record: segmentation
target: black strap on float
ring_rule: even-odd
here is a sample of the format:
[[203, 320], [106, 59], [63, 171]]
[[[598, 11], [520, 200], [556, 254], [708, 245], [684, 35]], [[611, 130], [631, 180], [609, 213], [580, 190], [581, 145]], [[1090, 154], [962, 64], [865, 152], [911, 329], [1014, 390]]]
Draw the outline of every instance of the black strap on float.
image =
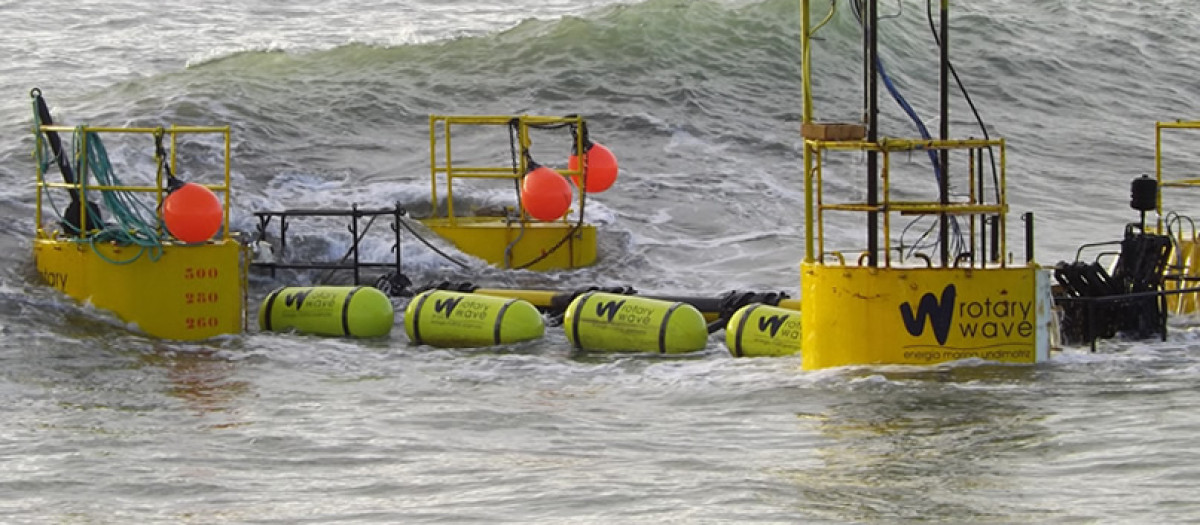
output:
[[351, 330], [349, 324], [349, 311], [352, 297], [362, 289], [362, 286], [356, 286], [348, 292], [344, 299], [341, 315], [342, 327], [344, 335], [348, 336], [352, 336]]
[[[469, 282], [461, 282], [444, 281], [437, 283], [423, 286], [411, 292], [414, 296], [415, 306], [412, 310], [414, 317], [412, 321], [413, 333], [413, 344], [422, 344], [420, 332], [420, 314], [423, 310], [423, 306], [426, 300], [431, 294], [426, 292], [437, 290], [453, 291], [467, 293], [471, 293], [480, 287]], [[497, 329], [496, 336], [499, 341], [499, 330]], [[497, 322], [502, 318], [498, 317]]]
[[[42, 129], [42, 126], [49, 126], [54, 124], [49, 110], [39, 88], [33, 88], [30, 93], [34, 101], [34, 108], [39, 125], [35, 131], [45, 136], [65, 183], [75, 185], [78, 180], [72, 167], [68, 156], [64, 154], [60, 137], [56, 131]], [[78, 188], [72, 187], [67, 189], [72, 201], [63, 215], [64, 224], [68, 226], [76, 233], [94, 229], [99, 229], [102, 222], [99, 207], [94, 203], [88, 201], [87, 216], [87, 224], [82, 229], [78, 221], [81, 214], [81, 195]]]
[[[582, 294], [583, 298], [576, 306], [576, 310], [573, 314], [573, 323], [570, 328], [571, 332], [575, 334], [574, 341], [574, 348], [577, 350], [581, 350], [585, 347], [582, 344], [582, 335], [579, 330], [579, 324], [582, 316], [579, 314], [579, 310], [587, 303], [588, 299], [596, 291], [589, 291]], [[560, 317], [559, 324], [562, 322]]]
[[264, 302], [264, 306], [262, 307], [264, 311], [262, 316], [264, 320], [263, 325], [263, 329], [267, 331], [271, 331], [273, 322], [272, 310], [277, 297], [286, 287], [279, 287], [270, 292]]
[[497, 313], [493, 331], [494, 344], [498, 345], [502, 343], [502, 329], [503, 325], [502, 321], [504, 318], [505, 313], [509, 307], [519, 300], [514, 298], [509, 300], [502, 304]]
[[412, 343], [417, 344], [422, 344], [422, 341], [420, 331], [420, 314], [423, 310], [424, 303], [431, 293], [419, 293], [414, 300], [418, 302], [412, 310], [413, 319], [412, 320]]
[[742, 347], [742, 340], [746, 324], [751, 317], [751, 313], [764, 303], [757, 303], [749, 308], [739, 321], [736, 332], [734, 348], [732, 348], [735, 357], [744, 357], [744, 353]]
[[669, 324], [669, 320], [674, 312], [685, 303], [680, 302], [676, 302], [669, 307], [665, 313], [661, 322], [658, 337], [659, 354], [667, 354], [667, 331]]

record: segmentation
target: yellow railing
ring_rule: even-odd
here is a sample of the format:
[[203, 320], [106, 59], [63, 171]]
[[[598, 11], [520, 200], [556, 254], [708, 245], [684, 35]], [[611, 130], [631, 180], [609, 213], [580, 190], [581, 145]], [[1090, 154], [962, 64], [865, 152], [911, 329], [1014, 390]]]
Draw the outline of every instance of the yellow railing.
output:
[[[1156, 122], [1155, 133], [1155, 173], [1159, 188], [1179, 188], [1200, 187], [1200, 178], [1192, 177], [1173, 179], [1164, 179], [1163, 152], [1163, 131], [1168, 130], [1177, 130], [1200, 129], [1200, 121], [1181, 121], [1164, 121]], [[1162, 194], [1160, 190], [1157, 201], [1157, 210], [1159, 217], [1163, 215], [1164, 211], [1162, 207]], [[1160, 219], [1159, 223], [1160, 233], [1162, 224]]]
[[[584, 118], [577, 116], [558, 117], [554, 116], [462, 116], [430, 115], [430, 128], [431, 203], [436, 211], [439, 200], [439, 174], [445, 187], [447, 217], [451, 226], [457, 224], [453, 197], [455, 179], [498, 179], [519, 181], [529, 170], [529, 151], [532, 143], [530, 128], [563, 126], [578, 130], [584, 129]], [[456, 163], [452, 139], [453, 126], [512, 126], [514, 132], [513, 163], [507, 166], [497, 165], [469, 165]], [[580, 176], [585, 167], [581, 165], [578, 170], [568, 170], [563, 166], [554, 169], [566, 177]], [[575, 151], [583, 151], [584, 133], [574, 133], [573, 139]], [[586, 192], [578, 191], [577, 199], [581, 210], [586, 198]], [[522, 208], [520, 218], [521, 222], [529, 220]], [[565, 214], [561, 220], [568, 220]]]
[[[205, 184], [193, 181], [213, 191], [223, 194], [222, 240], [230, 238], [231, 178], [231, 139], [229, 126], [172, 126], [167, 128], [82, 126], [76, 127], [57, 125], [41, 125], [35, 132], [39, 134], [49, 132], [70, 136], [79, 135], [78, 152], [87, 152], [87, 138], [89, 133], [104, 134], [144, 134], [152, 136], [159, 135], [170, 138], [169, 163], [172, 173], [179, 173], [176, 154], [179, 136], [193, 134], [219, 134], [223, 136], [224, 157], [222, 182], [218, 184]], [[98, 191], [119, 191], [135, 193], [155, 193], [155, 209], [160, 209], [166, 190], [166, 180], [161, 169], [157, 169], [154, 185], [104, 185], [91, 183], [91, 170], [86, 153], [72, 166], [77, 169], [74, 183], [46, 181], [41, 159], [46, 157], [44, 140], [35, 140], [36, 186], [35, 224], [38, 238], [49, 238], [55, 235], [43, 229], [43, 194], [48, 190], [73, 190], [79, 193], [80, 201], [87, 202], [87, 193]], [[80, 206], [79, 225], [87, 224], [88, 206]], [[72, 154], [66, 150], [70, 144], [64, 144], [62, 155]]]
[[[1171, 235], [1174, 244], [1170, 264], [1166, 270], [1165, 289], [1172, 290], [1194, 287], [1200, 282], [1200, 240], [1195, 222], [1191, 217], [1164, 208], [1163, 195], [1166, 189], [1200, 188], [1200, 179], [1196, 175], [1174, 178], [1168, 176], [1166, 171], [1175, 171], [1164, 166], [1164, 132], [1168, 130], [1200, 130], [1200, 121], [1177, 121], [1156, 121], [1155, 132], [1155, 177], [1159, 190], [1156, 195], [1156, 232], [1161, 235]], [[1200, 294], [1193, 292], [1167, 296], [1168, 310], [1176, 315], [1195, 312], [1200, 305]]]
[[[1008, 211], [1005, 175], [1005, 143], [1003, 139], [987, 140], [918, 140], [886, 138], [876, 142], [857, 140], [805, 140], [806, 171], [805, 176], [806, 206], [806, 261], [824, 264], [827, 256], [825, 245], [825, 213], [830, 211], [880, 214], [884, 266], [892, 266], [892, 215], [969, 216], [969, 242], [975, 247], [981, 224], [977, 224], [978, 217], [990, 215], [998, 217], [997, 223], [999, 244], [998, 255], [1007, 253], [1005, 238], [1006, 220]], [[966, 174], [968, 195], [946, 203], [938, 201], [910, 201], [893, 199], [892, 164], [891, 157], [892, 153], [903, 153], [963, 150], [967, 151]], [[839, 202], [827, 202], [824, 189], [826, 152], [876, 152], [882, 157], [879, 180], [880, 193], [875, 203], [857, 201]], [[980, 163], [989, 148], [997, 148], [998, 154], [997, 203], [986, 203], [983, 198], [984, 184], [976, 179], [982, 170]], [[983, 259], [972, 257], [972, 264], [987, 264]], [[845, 260], [841, 253], [829, 252], [839, 261]], [[1007, 265], [1002, 255], [998, 260], [1001, 267]]]
[[1165, 234], [1164, 229], [1170, 229], [1170, 224], [1165, 224], [1164, 220], [1169, 216], [1181, 221], [1180, 230], [1174, 233], [1178, 244], [1196, 242], [1195, 224], [1191, 223], [1192, 235], [1185, 237], [1181, 222], [1192, 220], [1169, 210], [1164, 210], [1163, 203], [1163, 190], [1170, 188], [1200, 188], [1200, 177], [1193, 176], [1177, 178], [1168, 178], [1165, 173], [1168, 169], [1164, 167], [1164, 130], [1200, 130], [1200, 121], [1180, 121], [1164, 121], [1156, 122], [1155, 133], [1155, 176], [1159, 190], [1156, 195], [1156, 211], [1158, 216], [1156, 229], [1158, 234]]

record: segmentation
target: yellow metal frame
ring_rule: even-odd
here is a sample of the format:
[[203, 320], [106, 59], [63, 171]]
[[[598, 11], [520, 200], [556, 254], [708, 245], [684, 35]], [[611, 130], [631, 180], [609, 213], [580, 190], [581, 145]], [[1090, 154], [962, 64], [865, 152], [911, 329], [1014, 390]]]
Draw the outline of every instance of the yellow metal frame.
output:
[[[806, 263], [823, 262], [826, 254], [824, 243], [824, 212], [829, 211], [881, 213], [884, 244], [884, 266], [891, 266], [891, 232], [890, 217], [892, 213], [930, 215], [971, 215], [970, 234], [973, 243], [977, 230], [974, 215], [991, 213], [999, 216], [1000, 254], [1007, 253], [1006, 228], [1008, 209], [1006, 187], [1006, 153], [1004, 140], [939, 140], [883, 138], [875, 142], [860, 140], [839, 141], [806, 139], [803, 152], [805, 197]], [[967, 179], [970, 190], [968, 201], [944, 203], [934, 201], [916, 202], [891, 200], [891, 153], [908, 153], [931, 150], [938, 151], [968, 150]], [[882, 187], [881, 202], [873, 205], [863, 202], [852, 202], [825, 204], [823, 194], [823, 159], [826, 151], [834, 151], [883, 154], [880, 182]], [[815, 27], [811, 25], [811, 0], [801, 0], [801, 77], [803, 97], [802, 125], [807, 126], [814, 123], [811, 68], [812, 39], [816, 32], [826, 25], [836, 13], [836, 2], [830, 2], [830, 11]], [[999, 150], [998, 203], [985, 205], [977, 196], [975, 169], [977, 155], [982, 155], [984, 149], [993, 147]], [[840, 259], [844, 259], [843, 254], [830, 252]], [[1000, 266], [1007, 264], [1001, 256]]]
[[[439, 197], [439, 175], [443, 175], [447, 198], [447, 218], [450, 225], [457, 225], [458, 216], [453, 211], [453, 187], [455, 179], [486, 179], [519, 180], [530, 170], [526, 155], [532, 142], [529, 132], [531, 126], [573, 125], [579, 130], [585, 125], [583, 117], [531, 116], [527, 115], [513, 116], [468, 116], [430, 115], [430, 126], [431, 203], [437, 205]], [[452, 143], [452, 127], [457, 126], [508, 126], [516, 123], [518, 147], [516, 167], [508, 166], [460, 166], [455, 164]], [[555, 169], [565, 176], [581, 176], [587, 165], [582, 164], [578, 170]], [[575, 151], [583, 151], [583, 136], [579, 132], [575, 138]], [[586, 202], [586, 192], [580, 191], [577, 201], [581, 210]], [[520, 221], [532, 223], [522, 208]], [[438, 136], [443, 139], [441, 148], [443, 155], [439, 160]], [[581, 156], [582, 162], [586, 162], [586, 157]], [[564, 215], [562, 222], [567, 222]]]
[[[229, 239], [230, 234], [229, 223], [231, 199], [231, 139], [229, 126], [202, 127], [198, 126], [172, 126], [168, 128], [81, 126], [42, 125], [34, 132], [53, 132], [65, 134], [79, 134], [81, 138], [80, 149], [86, 151], [88, 133], [109, 133], [161, 135], [170, 137], [170, 165], [173, 173], [179, 173], [176, 154], [178, 136], [197, 134], [222, 134], [224, 141], [224, 159], [223, 180], [221, 184], [203, 184], [207, 189], [224, 194], [223, 205], [222, 239]], [[65, 183], [47, 182], [40, 162], [36, 163], [36, 193], [35, 220], [38, 238], [54, 238], [58, 233], [44, 231], [42, 224], [42, 195], [46, 189], [77, 190], [80, 194], [81, 201], [86, 201], [88, 191], [125, 191], [137, 193], [147, 193], [152, 192], [156, 194], [156, 209], [160, 208], [165, 194], [165, 182], [161, 171], [156, 172], [156, 184], [152, 186], [137, 185], [111, 186], [92, 184], [88, 181], [90, 169], [86, 156], [80, 159], [81, 173], [76, 174], [77, 183]], [[42, 140], [35, 140], [35, 158], [41, 159], [44, 155]], [[87, 224], [87, 206], [81, 206], [80, 224]]]
[[[1164, 173], [1164, 164], [1163, 136], [1166, 131], [1177, 131], [1200, 130], [1200, 121], [1175, 120], [1177, 121], [1160, 121], [1155, 123], [1155, 176], [1159, 189], [1156, 199], [1156, 210], [1157, 214], [1156, 229], [1158, 234], [1166, 234], [1168, 225], [1164, 222], [1166, 215], [1163, 205], [1163, 194], [1165, 189], [1191, 189], [1200, 188], [1200, 178], [1193, 177], [1175, 178], [1167, 178]], [[1171, 260], [1173, 266], [1166, 271], [1175, 275], [1165, 278], [1165, 287], [1168, 291], [1195, 287], [1200, 284], [1200, 238], [1193, 222], [1191, 232], [1184, 232], [1181, 222], [1180, 231], [1173, 232], [1174, 244]], [[1200, 292], [1171, 294], [1167, 296], [1168, 310], [1175, 314], [1186, 314], [1195, 312], [1200, 305]]]
[[[35, 142], [36, 174], [35, 238], [32, 245], [36, 268], [47, 284], [78, 300], [112, 312], [124, 322], [149, 335], [168, 339], [195, 340], [241, 332], [245, 327], [247, 264], [247, 251], [232, 235], [229, 225], [231, 204], [231, 140], [229, 127], [171, 127], [167, 128], [67, 126], [43, 125], [33, 131], [40, 136]], [[174, 173], [180, 173], [176, 153], [179, 136], [202, 134], [221, 134], [224, 146], [222, 183], [201, 185], [223, 194], [222, 234], [208, 242], [196, 244], [174, 242], [161, 231], [161, 252], [155, 257], [148, 256], [142, 247], [97, 240], [98, 231], [83, 232], [80, 236], [71, 236], [57, 230], [48, 231], [43, 224], [43, 194], [52, 191], [77, 191], [85, 203], [89, 193], [112, 191], [154, 194], [156, 209], [160, 207], [166, 192], [164, 174], [158, 169], [153, 185], [101, 185], [92, 183], [86, 156], [80, 159], [75, 183], [47, 182], [40, 161], [44, 156], [41, 132], [78, 134], [82, 151], [86, 151], [87, 133], [131, 133], [170, 138], [169, 162]], [[81, 206], [80, 224], [87, 224], [87, 206]]]
[[[1008, 215], [1004, 140], [937, 140], [890, 138], [863, 141], [854, 124], [815, 124], [811, 76], [812, 36], [832, 18], [837, 3], [815, 28], [810, 25], [810, 0], [801, 0], [801, 36], [803, 105], [805, 216], [805, 257], [801, 265], [802, 321], [802, 368], [811, 369], [839, 366], [907, 364], [924, 365], [969, 358], [1028, 365], [1048, 358], [1052, 321], [1049, 276], [1035, 264], [1012, 266], [1007, 260], [1006, 226]], [[969, 216], [970, 246], [978, 244], [978, 216], [998, 216], [999, 260], [992, 264], [983, 257], [941, 262], [925, 255], [923, 267], [907, 266], [892, 257], [892, 215]], [[969, 194], [951, 202], [894, 200], [892, 154], [931, 151], [950, 156], [953, 152], [966, 153], [965, 169]], [[829, 202], [824, 192], [826, 155], [838, 153], [881, 155], [877, 202], [848, 201]], [[826, 249], [826, 222], [826, 213], [879, 214], [879, 231], [871, 233], [883, 235], [881, 262], [863, 263], [873, 253], [861, 252], [856, 265], [841, 252]], [[976, 166], [990, 147], [1000, 151], [996, 203], [984, 203], [982, 182], [976, 184]]]
[[[529, 129], [541, 126], [572, 126], [579, 131], [585, 128], [584, 118], [577, 116], [508, 116], [430, 115], [430, 162], [431, 202], [435, 210], [433, 216], [422, 220], [423, 224], [464, 251], [501, 268], [521, 268], [539, 271], [576, 268], [593, 264], [596, 258], [596, 231], [594, 226], [584, 223], [582, 217], [587, 201], [587, 192], [578, 189], [576, 203], [580, 212], [577, 221], [568, 220], [567, 215], [558, 220], [545, 222], [531, 219], [519, 205], [514, 216], [467, 216], [456, 213], [453, 196], [455, 181], [459, 179], [489, 179], [519, 182], [529, 170], [528, 153], [532, 143]], [[515, 126], [518, 146], [516, 153], [516, 166], [465, 165], [456, 162], [452, 129], [465, 126]], [[581, 165], [575, 170], [554, 168], [566, 177], [582, 177], [586, 169], [586, 156], [581, 155]], [[584, 133], [575, 133], [574, 151], [584, 151]], [[438, 202], [443, 192], [446, 198], [446, 212], [444, 216], [437, 215]]]
[[[1192, 177], [1188, 178], [1168, 179], [1164, 178], [1163, 157], [1163, 132], [1169, 130], [1200, 130], [1200, 121], [1160, 121], [1155, 124], [1155, 175], [1159, 188], [1200, 188], [1200, 178]], [[1159, 218], [1157, 225], [1158, 233], [1162, 234], [1164, 226], [1162, 219], [1164, 215], [1162, 191], [1157, 196], [1157, 211]]]
[[[808, 139], [804, 141], [806, 209], [816, 211], [806, 215], [806, 262], [823, 261], [826, 255], [824, 230], [825, 212], [834, 211], [866, 213], [875, 212], [881, 214], [884, 266], [892, 266], [891, 245], [891, 217], [893, 213], [908, 215], [965, 215], [970, 217], [969, 236], [973, 246], [977, 233], [976, 215], [991, 214], [999, 216], [999, 254], [1007, 253], [1006, 228], [1008, 210], [1005, 169], [1006, 157], [1004, 140], [918, 140], [886, 138], [876, 143], [864, 141], [825, 141]], [[936, 201], [904, 201], [892, 199], [891, 168], [891, 153], [907, 153], [929, 150], [968, 150], [967, 175], [969, 193], [965, 201], [943, 204]], [[873, 205], [863, 202], [825, 203], [823, 161], [827, 151], [878, 152], [882, 156], [880, 182], [882, 189], [880, 203]], [[976, 159], [990, 146], [999, 150], [999, 204], [983, 204], [980, 199], [981, 189], [976, 186]], [[981, 268], [986, 266], [986, 260], [968, 262]], [[1008, 264], [1002, 256], [999, 262], [1001, 268]]]

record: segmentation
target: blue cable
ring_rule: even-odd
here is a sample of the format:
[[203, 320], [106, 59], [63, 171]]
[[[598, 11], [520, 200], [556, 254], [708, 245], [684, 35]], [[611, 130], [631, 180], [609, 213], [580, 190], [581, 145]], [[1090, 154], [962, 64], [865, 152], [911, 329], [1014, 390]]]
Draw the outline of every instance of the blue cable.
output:
[[[931, 135], [922, 121], [911, 106], [899, 92], [887, 74], [880, 58], [876, 55], [876, 67], [879, 75], [892, 97], [896, 101], [915, 124], [922, 138], [926, 140], [932, 140]], [[932, 163], [937, 180], [940, 184], [942, 180], [942, 176], [937, 154], [932, 150], [926, 150]]]
[[[922, 138], [926, 140], [933, 140], [931, 135], [921, 119], [895, 86], [886, 72], [880, 58], [877, 55], [875, 61], [878, 74], [883, 81], [887, 89], [897, 103], [911, 119], [917, 128]], [[943, 182], [938, 155], [934, 150], [926, 150], [934, 170], [935, 177], [939, 185]], [[957, 239], [961, 239], [961, 231], [956, 217], [951, 217], [951, 226]]]
[[[914, 123], [923, 139], [932, 140], [931, 135], [920, 118], [899, 92], [887, 74], [880, 58], [876, 54], [875, 61], [878, 76], [882, 79], [886, 87], [893, 98], [901, 107]], [[934, 169], [935, 177], [939, 185], [943, 182], [938, 156], [934, 150], [926, 150]], [[861, 0], [851, 0], [850, 4], [857, 20], [865, 32], [867, 27], [863, 20]], [[962, 234], [956, 217], [951, 217], [950, 222], [961, 250], [962, 240]], [[913, 247], [913, 252], [920, 247], [920, 239]], [[932, 230], [932, 226], [921, 238], [925, 238]]]

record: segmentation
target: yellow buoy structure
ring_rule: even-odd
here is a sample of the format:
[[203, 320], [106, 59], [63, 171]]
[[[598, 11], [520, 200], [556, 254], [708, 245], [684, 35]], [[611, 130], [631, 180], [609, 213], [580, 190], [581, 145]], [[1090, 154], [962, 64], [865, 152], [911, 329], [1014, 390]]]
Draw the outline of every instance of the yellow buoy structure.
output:
[[[230, 165], [231, 135], [229, 126], [120, 127], [55, 125], [39, 88], [30, 92], [34, 108], [34, 213], [31, 221], [36, 229], [31, 248], [34, 265], [45, 284], [82, 303], [110, 312], [128, 327], [149, 336], [171, 340], [192, 341], [242, 332], [245, 320], [245, 254], [229, 223], [231, 203]], [[176, 144], [189, 144], [194, 140], [226, 152], [221, 163], [187, 163], [189, 173], [209, 173], [205, 182], [187, 182], [184, 193], [172, 192], [172, 185], [185, 163], [175, 155]], [[153, 145], [158, 170], [137, 172], [118, 171], [109, 160], [105, 144], [107, 140], [136, 149], [138, 144]], [[173, 200], [170, 212], [163, 211], [167, 199]], [[74, 137], [68, 144], [62, 138]]]
[[[482, 115], [430, 115], [430, 169], [432, 216], [420, 220], [424, 225], [465, 253], [478, 257], [499, 268], [544, 271], [579, 268], [594, 264], [597, 257], [597, 228], [583, 219], [589, 191], [574, 191], [565, 177], [577, 178], [600, 172], [595, 178], [616, 177], [615, 158], [596, 153], [561, 170], [535, 163], [530, 152], [534, 134], [548, 139], [546, 147], [553, 147], [549, 130], [570, 129], [572, 141], [556, 141], [566, 151], [587, 150], [586, 122], [581, 116]], [[489, 128], [509, 128], [510, 147], [516, 154], [511, 165], [473, 161], [474, 148], [452, 148], [453, 129], [466, 136]], [[468, 184], [482, 184], [492, 180], [504, 187], [514, 183], [518, 190], [512, 206], [503, 211], [481, 214], [456, 206], [455, 192]], [[589, 179], [586, 187], [598, 189], [594, 180]], [[587, 166], [592, 161], [599, 166]], [[569, 213], [572, 207], [579, 213]]]
[[612, 351], [651, 352], [665, 354], [694, 352], [705, 348], [708, 338], [708, 330], [703, 314], [695, 307], [687, 303], [592, 291], [578, 296], [567, 306], [563, 324], [569, 341], [578, 349], [592, 351]]
[[[800, 267], [802, 310], [802, 368], [809, 370], [843, 366], [882, 365], [926, 365], [971, 358], [1011, 364], [1034, 364], [1048, 359], [1052, 319], [1049, 274], [1033, 260], [1033, 214], [1025, 214], [1025, 259], [1016, 263], [1007, 243], [1009, 213], [1005, 142], [1003, 138], [953, 139], [950, 134], [950, 92], [945, 82], [938, 91], [942, 102], [938, 138], [924, 130], [920, 138], [903, 138], [881, 134], [878, 103], [879, 81], [887, 82], [875, 44], [878, 13], [871, 1], [864, 18], [865, 65], [864, 123], [815, 120], [811, 74], [815, 35], [826, 23], [811, 25], [810, 0], [801, 0], [801, 53], [803, 164], [805, 203], [805, 255]], [[864, 180], [866, 184], [852, 192], [827, 191], [825, 181], [835, 177], [839, 180]], [[836, 156], [864, 158], [865, 178], [848, 173], [853, 163], [830, 160]], [[943, 32], [948, 31], [949, 2], [942, 2]], [[948, 52], [940, 60], [944, 81], [949, 73]], [[860, 229], [862, 237], [850, 238], [844, 232]], [[924, 233], [905, 237], [910, 227]]]
[[437, 347], [476, 347], [509, 344], [541, 338], [544, 334], [545, 324], [540, 312], [529, 302], [521, 299], [489, 296], [443, 290], [428, 290], [414, 297], [405, 310], [405, 329], [409, 340], [415, 344], [424, 344]]
[[318, 286], [314, 287], [281, 287], [268, 294], [262, 302], [258, 317], [260, 329], [267, 331], [291, 331], [315, 335], [357, 337], [381, 337], [389, 334], [394, 324], [394, 308], [389, 298], [377, 288], [359, 286]]
[[779, 356], [792, 355], [801, 352], [801, 311], [757, 303], [744, 306], [731, 315], [726, 325], [726, 344], [731, 354], [736, 357]]

